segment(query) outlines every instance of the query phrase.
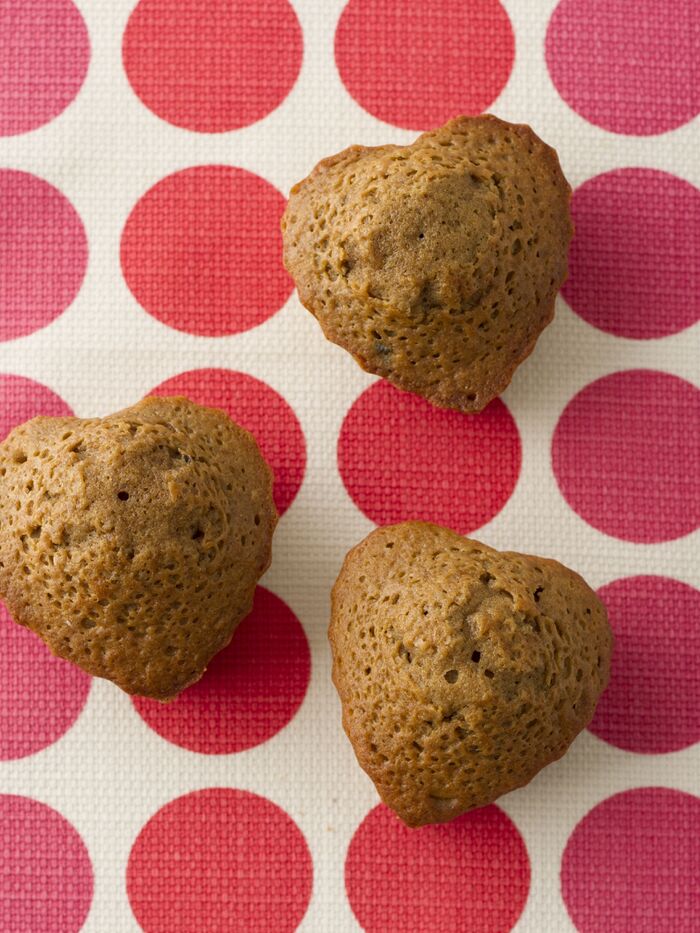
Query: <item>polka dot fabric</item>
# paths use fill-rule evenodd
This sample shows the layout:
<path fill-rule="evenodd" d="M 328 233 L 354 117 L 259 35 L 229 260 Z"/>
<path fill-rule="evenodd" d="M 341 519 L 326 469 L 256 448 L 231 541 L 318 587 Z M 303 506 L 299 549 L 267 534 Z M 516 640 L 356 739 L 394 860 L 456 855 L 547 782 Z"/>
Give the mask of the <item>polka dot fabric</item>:
<path fill-rule="evenodd" d="M 399 822 L 387 807 L 379 805 L 368 814 L 352 837 L 345 865 L 345 880 L 348 897 L 354 913 L 362 928 L 370 933 L 382 933 L 390 929 L 396 933 L 421 933 L 428 930 L 475 930 L 492 933 L 511 929 L 522 913 L 529 892 L 530 866 L 526 847 L 517 829 L 501 809 L 493 805 L 463 815 L 449 824 L 409 829 Z M 423 890 L 426 878 L 430 879 L 429 894 Z"/>
<path fill-rule="evenodd" d="M 427 4 L 421 0 L 350 0 L 343 10 L 335 35 L 335 56 L 341 78 L 348 91 L 364 109 L 377 118 L 393 125 L 410 129 L 430 129 L 461 113 L 478 114 L 493 105 L 507 82 L 514 62 L 515 42 L 510 18 L 499 0 L 444 0 L 437 4 Z"/>
<path fill-rule="evenodd" d="M 302 59 L 302 33 L 293 7 L 285 0 L 275 0 L 261 4 L 256 0 L 141 0 L 132 13 L 124 35 L 123 50 L 124 65 L 130 84 L 143 103 L 158 116 L 174 125 L 198 132 L 218 133 L 246 126 L 263 118 L 284 100 L 296 80 Z"/>
<path fill-rule="evenodd" d="M 691 183 L 671 174 L 650 169 L 627 168 L 604 173 L 587 180 L 574 193 L 572 210 L 576 233 L 571 249 L 569 278 L 563 289 L 563 295 L 576 313 L 589 323 L 613 335 L 635 339 L 654 339 L 677 333 L 700 319 L 700 190 Z"/>
<path fill-rule="evenodd" d="M 401 391 L 385 382 L 377 382 L 356 400 L 344 420 L 338 443 L 338 466 L 346 489 L 357 506 L 376 524 L 389 524 L 410 520 L 432 521 L 449 526 L 466 535 L 487 523 L 501 510 L 513 492 L 520 471 L 521 449 L 517 426 L 504 403 L 497 398 L 478 415 L 468 415 L 436 408 L 424 399 Z"/>
<path fill-rule="evenodd" d="M 604 533 L 621 539 L 644 543 L 667 541 L 693 532 L 700 524 L 700 472 L 688 466 L 700 462 L 700 390 L 690 383 L 670 374 L 652 370 L 629 370 L 611 374 L 587 385 L 566 406 L 555 429 L 552 445 L 553 469 L 561 491 L 571 507 L 586 521 Z"/>
<path fill-rule="evenodd" d="M 76 97 L 86 76 L 90 55 L 90 42 L 85 22 L 79 10 L 71 0 L 4 0 L 0 6 L 0 32 L 3 40 L 0 46 L 0 137 L 26 133 L 55 119 Z"/>
<path fill-rule="evenodd" d="M 143 308 L 167 326 L 196 335 L 215 337 L 245 331 L 262 323 L 282 306 L 291 292 L 291 283 L 282 265 L 280 221 L 284 206 L 283 196 L 261 177 L 241 169 L 218 164 L 189 168 L 162 179 L 141 197 L 128 217 L 121 240 L 121 264 L 126 283 Z"/>
<path fill-rule="evenodd" d="M 546 41 L 546 58 L 551 78 L 565 102 L 586 120 L 611 132 L 635 135 L 654 135 L 671 130 L 693 119 L 700 111 L 700 88 L 697 81 L 697 56 L 700 26 L 700 9 L 694 0 L 678 0 L 670 17 L 666 5 L 655 0 L 560 0 L 549 22 Z"/>
<path fill-rule="evenodd" d="M 616 642 L 611 682 L 598 707 L 590 728 L 593 733 L 617 747 L 639 753 L 661 754 L 689 747 L 700 741 L 700 707 L 698 703 L 694 659 L 700 649 L 700 591 L 679 581 L 659 576 L 638 576 L 613 581 L 599 590 L 599 595 L 607 607 Z M 669 690 L 668 673 L 672 671 L 672 686 Z"/>
<path fill-rule="evenodd" d="M 642 787 L 612 796 L 593 808 L 576 826 L 567 843 L 561 865 L 561 892 L 572 921 L 581 933 L 628 929 L 645 933 L 674 933 L 696 929 L 700 906 L 700 890 L 697 884 L 697 867 L 700 860 L 700 799 L 690 794 L 661 787 Z"/>
<path fill-rule="evenodd" d="M 700 150 L 700 7 L 693 1 L 624 0 L 170 0 L 0 0 L 0 437 L 33 416 L 100 416 L 149 395 L 184 395 L 222 409 L 254 435 L 274 472 L 274 496 L 280 516 L 271 568 L 256 591 L 253 610 L 198 684 L 168 705 L 131 697 L 57 659 L 0 606 L 0 927 L 1 933 L 243 933 L 421 933 L 425 931 L 690 933 L 700 927 L 697 875 L 700 831 L 700 580 L 697 557 L 700 538 L 700 180 L 695 153 Z M 550 555 L 578 569 L 607 605 L 616 640 L 610 687 L 570 753 L 523 789 L 449 824 L 409 831 L 382 805 L 351 754 L 328 671 L 328 594 L 346 551 L 375 525 L 408 518 L 432 519 L 497 547 Z M 477 416 L 440 410 L 367 375 L 322 336 L 299 304 L 281 261 L 280 219 L 288 191 L 319 159 L 352 144 L 402 143 L 458 114 L 488 112 L 531 126 L 556 148 L 572 188 L 576 232 L 557 316 L 504 395 Z"/>
<path fill-rule="evenodd" d="M 76 830 L 60 813 L 38 800 L 16 795 L 2 794 L 0 798 L 0 896 L 4 929 L 11 933 L 22 931 L 53 933 L 77 933 L 82 927 L 91 905 L 94 883 L 93 869 L 85 843 Z"/>
<path fill-rule="evenodd" d="M 271 801 L 254 794 L 223 788 L 211 788 L 181 796 L 160 809 L 147 823 L 132 846 L 127 869 L 127 890 L 133 913 L 145 933 L 187 933 L 201 929 L 263 933 L 272 929 L 285 933 L 295 930 L 305 913 L 311 893 L 313 869 L 308 847 L 297 825 Z"/>
<path fill-rule="evenodd" d="M 33 174 L 9 169 L 0 169 L 0 202 L 3 206 L 0 222 L 0 294 L 2 301 L 0 312 L 0 340 L 7 341 L 29 334 L 49 324 L 71 304 L 79 291 L 86 270 L 88 247 L 84 228 L 79 216 L 69 201 L 58 189 Z"/>

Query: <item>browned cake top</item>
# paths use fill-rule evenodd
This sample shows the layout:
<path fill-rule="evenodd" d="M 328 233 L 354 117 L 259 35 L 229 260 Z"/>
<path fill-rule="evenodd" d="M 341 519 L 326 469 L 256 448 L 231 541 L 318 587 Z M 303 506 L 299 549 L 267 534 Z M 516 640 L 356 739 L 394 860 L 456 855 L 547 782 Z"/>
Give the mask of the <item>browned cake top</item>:
<path fill-rule="evenodd" d="M 293 187 L 283 221 L 285 264 L 295 281 L 302 303 L 317 317 L 327 337 L 353 354 L 362 367 L 441 406 L 476 412 L 506 388 L 517 365 L 530 353 L 540 333 L 553 317 L 555 296 L 566 275 L 568 246 L 572 231 L 569 213 L 570 188 L 560 169 L 557 155 L 528 128 L 487 116 L 457 118 L 440 129 L 424 134 L 411 146 L 353 147 L 320 162 L 308 177 Z"/>
<path fill-rule="evenodd" d="M 612 639 L 604 607 L 582 578 L 555 561 L 495 550 L 430 523 L 411 522 L 377 529 L 348 554 L 333 591 L 330 636 L 334 659 L 333 675 L 343 706 L 343 723 L 361 764 L 385 801 L 410 826 L 447 820 L 528 782 L 546 764 L 560 757 L 592 717 L 597 700 L 608 680 Z"/>
<path fill-rule="evenodd" d="M 221 411 L 199 407 L 185 398 L 150 399 L 103 419 L 36 418 L 16 428 L 0 446 L 0 591 L 16 621 L 36 631 L 56 654 L 69 659 L 94 675 L 109 678 L 128 692 L 166 700 L 200 677 L 212 656 L 228 643 L 239 620 L 250 611 L 255 582 L 269 565 L 272 535 L 277 518 L 272 498 L 272 475 L 251 435 L 236 425 Z"/>

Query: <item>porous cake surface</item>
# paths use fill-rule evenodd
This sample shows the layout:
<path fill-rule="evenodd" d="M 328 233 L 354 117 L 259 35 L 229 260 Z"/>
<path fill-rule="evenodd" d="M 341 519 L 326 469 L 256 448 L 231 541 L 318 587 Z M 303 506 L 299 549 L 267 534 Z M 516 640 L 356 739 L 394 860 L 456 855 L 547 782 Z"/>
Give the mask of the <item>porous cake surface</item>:
<path fill-rule="evenodd" d="M 293 187 L 282 222 L 285 263 L 296 284 L 301 302 L 316 316 L 327 338 L 348 350 L 364 368 L 443 407 L 477 412 L 506 388 L 516 367 L 532 350 L 541 331 L 552 320 L 555 296 L 566 276 L 568 245 L 573 232 L 569 212 L 570 191 L 555 151 L 540 140 L 528 126 L 510 124 L 490 115 L 457 118 L 439 129 L 422 135 L 411 146 L 351 147 L 319 163 L 308 177 Z"/>
<path fill-rule="evenodd" d="M 222 411 L 200 407 L 184 398 L 147 398 L 134 406 L 102 419 L 38 417 L 14 429 L 0 446 L 0 590 L 14 619 L 37 633 L 56 654 L 78 664 L 93 675 L 110 679 L 127 692 L 167 700 L 201 677 L 211 657 L 229 642 L 237 623 L 250 611 L 255 584 L 270 562 L 272 535 L 277 519 L 272 497 L 272 475 L 251 434 L 234 424 Z"/>
<path fill-rule="evenodd" d="M 608 682 L 612 639 L 604 606 L 582 578 L 556 561 L 509 552 L 502 553 L 439 526 L 417 521 L 377 529 L 349 552 L 333 591 L 330 636 L 333 654 L 333 678 L 342 702 L 344 726 L 361 765 L 373 780 L 383 800 L 410 826 L 448 820 L 526 783 L 543 767 L 561 756 L 592 717 L 598 698 Z"/>

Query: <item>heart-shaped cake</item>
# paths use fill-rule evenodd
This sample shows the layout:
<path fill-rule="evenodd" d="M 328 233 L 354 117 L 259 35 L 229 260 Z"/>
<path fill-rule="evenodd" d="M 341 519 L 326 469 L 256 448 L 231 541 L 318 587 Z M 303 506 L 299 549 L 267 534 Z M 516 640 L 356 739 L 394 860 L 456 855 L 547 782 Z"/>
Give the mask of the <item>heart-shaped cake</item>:
<path fill-rule="evenodd" d="M 528 126 L 510 124 L 490 115 L 457 118 L 439 129 L 422 135 L 411 146 L 352 147 L 319 163 L 308 177 L 293 187 L 282 222 L 285 264 L 297 287 L 300 300 L 317 318 L 327 338 L 348 350 L 362 367 L 442 407 L 478 412 L 506 388 L 516 367 L 531 352 L 541 331 L 553 318 L 555 297 L 566 276 L 568 247 L 572 232 L 569 208 L 571 190 L 562 173 L 555 150 L 544 144 Z"/>
<path fill-rule="evenodd" d="M 201 677 L 213 655 L 227 645 L 238 623 L 250 611 L 256 582 L 270 563 L 272 533 L 278 520 L 272 496 L 272 475 L 252 436 L 218 410 L 199 407 L 185 398 L 150 399 L 103 419 L 38 417 L 14 429 L 0 446 L 0 591 L 14 620 L 37 633 L 57 656 L 70 660 L 92 674 L 109 679 L 129 693 L 167 700 Z"/>
<path fill-rule="evenodd" d="M 383 800 L 410 826 L 445 821 L 527 783 L 544 766 L 562 756 L 578 733 L 589 723 L 608 678 L 613 639 L 604 606 L 580 576 L 555 561 L 493 549 L 433 524 L 409 522 L 376 530 L 348 553 L 333 591 L 330 636 L 333 655 L 333 678 L 342 702 L 343 723 L 361 766 L 369 774 Z"/>

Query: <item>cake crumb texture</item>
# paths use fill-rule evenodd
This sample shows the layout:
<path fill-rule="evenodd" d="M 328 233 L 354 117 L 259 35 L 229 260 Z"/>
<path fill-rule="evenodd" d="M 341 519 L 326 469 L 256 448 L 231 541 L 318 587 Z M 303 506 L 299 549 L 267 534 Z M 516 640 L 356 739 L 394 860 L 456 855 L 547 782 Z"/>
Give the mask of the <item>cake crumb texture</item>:
<path fill-rule="evenodd" d="M 352 147 L 320 162 L 308 177 L 293 187 L 282 222 L 285 264 L 296 283 L 300 300 L 317 318 L 327 338 L 348 350 L 363 368 L 442 407 L 478 412 L 506 388 L 516 367 L 531 352 L 541 331 L 552 320 L 556 295 L 566 276 L 568 247 L 572 234 L 569 206 L 571 190 L 562 173 L 556 152 L 540 140 L 528 126 L 510 124 L 490 115 L 456 119 L 420 137 L 411 146 Z"/>
<path fill-rule="evenodd" d="M 0 446 L 0 591 L 14 620 L 37 633 L 55 654 L 79 665 L 91 674 L 110 679 L 127 692 L 167 701 L 201 676 L 213 655 L 227 645 L 238 623 L 250 611 L 256 582 L 270 563 L 272 534 L 278 517 L 272 499 L 272 475 L 251 434 L 234 424 L 222 411 L 200 407 L 184 398 L 146 398 L 136 405 L 102 419 L 38 417 L 14 429 Z"/>
<path fill-rule="evenodd" d="M 495 550 L 431 523 L 409 522 L 377 529 L 348 553 L 333 591 L 330 639 L 333 655 L 333 679 L 342 701 L 343 723 L 360 763 L 384 800 L 410 826 L 446 821 L 527 783 L 542 767 L 562 756 L 578 733 L 589 723 L 609 676 L 612 636 L 603 604 L 580 576 L 553 560 Z"/>

